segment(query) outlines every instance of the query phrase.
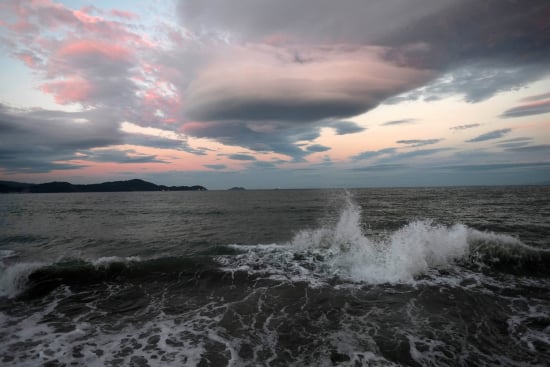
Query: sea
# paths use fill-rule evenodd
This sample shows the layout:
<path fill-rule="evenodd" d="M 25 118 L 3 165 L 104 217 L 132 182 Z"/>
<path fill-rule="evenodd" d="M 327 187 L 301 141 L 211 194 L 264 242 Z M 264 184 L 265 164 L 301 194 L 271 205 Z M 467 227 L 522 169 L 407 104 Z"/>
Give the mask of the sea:
<path fill-rule="evenodd" d="M 290 190 L 31 194 L 0 194 L 0 366 L 549 366 L 550 356 L 550 186 L 516 186 L 512 187 L 389 188 L 341 190 Z"/>

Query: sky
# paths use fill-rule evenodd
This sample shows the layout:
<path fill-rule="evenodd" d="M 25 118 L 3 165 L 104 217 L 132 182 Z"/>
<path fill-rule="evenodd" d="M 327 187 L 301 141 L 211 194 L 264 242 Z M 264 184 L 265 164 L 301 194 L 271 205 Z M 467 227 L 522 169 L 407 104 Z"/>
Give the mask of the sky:
<path fill-rule="evenodd" d="M 1 0 L 0 11 L 0 180 L 36 183 L 55 181 L 90 183 L 138 178 L 165 185 L 202 185 L 212 190 L 239 186 L 254 189 L 289 188 L 550 184 L 550 3 L 546 0 L 301 0 L 107 1 Z"/>

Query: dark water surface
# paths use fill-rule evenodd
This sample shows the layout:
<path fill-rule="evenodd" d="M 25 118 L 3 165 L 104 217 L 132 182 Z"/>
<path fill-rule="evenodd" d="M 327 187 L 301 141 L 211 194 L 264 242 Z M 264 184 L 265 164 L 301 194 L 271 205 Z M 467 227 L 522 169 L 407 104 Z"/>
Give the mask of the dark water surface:
<path fill-rule="evenodd" d="M 295 366 L 547 366 L 550 359 L 550 187 L 495 187 L 491 188 L 437 188 L 403 189 L 237 191 L 0 195 L 0 366 Z"/>

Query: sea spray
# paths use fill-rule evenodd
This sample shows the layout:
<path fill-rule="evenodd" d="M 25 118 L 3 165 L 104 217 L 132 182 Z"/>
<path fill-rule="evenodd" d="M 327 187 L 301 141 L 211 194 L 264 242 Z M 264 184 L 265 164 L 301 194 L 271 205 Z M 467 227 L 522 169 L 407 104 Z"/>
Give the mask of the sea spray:
<path fill-rule="evenodd" d="M 8 266 L 0 263 L 0 297 L 6 297 L 11 298 L 16 296 L 25 289 L 30 274 L 45 265 L 44 263 L 36 262 L 32 262 L 30 263 L 18 263 Z"/>
<path fill-rule="evenodd" d="M 234 256 L 218 256 L 218 261 L 228 270 L 244 270 L 255 273 L 264 273 L 273 278 L 285 277 L 297 281 L 307 280 L 316 284 L 322 284 L 334 277 L 351 282 L 364 282 L 373 284 L 390 283 L 409 283 L 433 270 L 451 269 L 458 262 L 466 262 L 482 267 L 490 263 L 510 261 L 514 258 L 519 261 L 542 256 L 546 252 L 526 246 L 518 239 L 508 235 L 476 230 L 460 223 L 449 226 L 435 223 L 429 219 L 412 221 L 397 230 L 382 236 L 366 235 L 363 231 L 363 221 L 360 207 L 356 204 L 351 195 L 347 192 L 337 220 L 334 224 L 326 224 L 316 228 L 300 230 L 288 243 L 280 244 L 248 246 L 236 245 L 231 246 L 243 252 Z"/>

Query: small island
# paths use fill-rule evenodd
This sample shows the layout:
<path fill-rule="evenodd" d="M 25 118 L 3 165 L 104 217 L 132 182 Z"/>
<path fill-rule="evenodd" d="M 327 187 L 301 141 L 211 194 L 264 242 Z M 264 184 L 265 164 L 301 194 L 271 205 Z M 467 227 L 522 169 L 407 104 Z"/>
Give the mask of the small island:
<path fill-rule="evenodd" d="M 67 182 L 53 182 L 38 184 L 33 184 L 5 181 L 0 181 L 0 193 L 60 193 L 83 192 L 121 192 L 144 191 L 208 191 L 205 187 L 199 185 L 189 186 L 170 186 L 158 185 L 139 179 L 131 179 L 133 180 L 106 182 L 95 184 L 80 185 Z"/>
<path fill-rule="evenodd" d="M 229 191 L 243 191 L 247 190 L 243 187 L 233 187 L 229 189 L 227 190 Z"/>

